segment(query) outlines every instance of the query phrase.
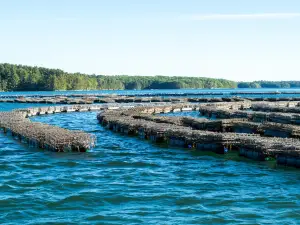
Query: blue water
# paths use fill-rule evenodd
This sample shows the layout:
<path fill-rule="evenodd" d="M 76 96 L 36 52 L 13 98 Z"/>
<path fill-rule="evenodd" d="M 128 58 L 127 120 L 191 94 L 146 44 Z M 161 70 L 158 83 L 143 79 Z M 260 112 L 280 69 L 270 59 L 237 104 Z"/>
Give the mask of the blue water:
<path fill-rule="evenodd" d="M 239 157 L 234 152 L 224 156 L 156 145 L 144 140 L 120 135 L 107 130 L 98 124 L 96 118 L 96 112 L 58 114 L 31 118 L 33 120 L 51 124 L 74 130 L 79 129 L 95 134 L 97 138 L 97 146 L 89 153 L 54 153 L 31 148 L 0 133 L 0 224 L 162 224 L 299 224 L 300 216 L 300 175 L 299 170 L 282 167 L 276 167 L 273 162 L 256 162 Z M 18 106 L 4 104 L 0 103 L 0 107 L 8 110 Z"/>
<path fill-rule="evenodd" d="M 33 104 L 23 103 L 0 103 L 0 111 L 10 111 L 14 109 L 18 109 L 22 108 L 23 109 L 27 108 L 40 107 L 53 106 L 53 104 L 45 104 L 37 103 Z"/>
<path fill-rule="evenodd" d="M 85 90 L 77 91 L 48 91 L 26 92 L 0 92 L 0 96 L 14 95 L 18 96 L 43 95 L 50 95 L 48 96 L 57 95 L 61 95 L 84 94 L 113 94 L 128 95 L 149 94 L 156 93 L 163 94 L 170 93 L 174 94 L 179 93 L 221 93 L 228 94 L 232 92 L 274 92 L 278 91 L 283 92 L 300 92 L 300 88 L 291 88 L 287 89 L 283 88 L 270 88 L 256 89 L 247 88 L 243 89 L 175 89 L 153 90 L 105 90 L 83 91 Z M 275 97 L 282 97 L 280 96 L 291 97 L 295 96 L 299 97 L 300 95 L 288 94 L 283 95 L 275 95 Z M 266 93 L 265 97 L 274 97 L 274 95 L 267 95 Z M 241 95 L 246 97 L 250 97 L 252 95 Z M 211 95 L 207 95 L 208 97 Z"/>
<path fill-rule="evenodd" d="M 163 116 L 182 116 L 200 118 L 208 118 L 204 116 L 200 116 L 199 111 L 183 111 L 181 112 L 177 112 L 173 113 L 173 112 L 162 114 L 159 115 Z"/>

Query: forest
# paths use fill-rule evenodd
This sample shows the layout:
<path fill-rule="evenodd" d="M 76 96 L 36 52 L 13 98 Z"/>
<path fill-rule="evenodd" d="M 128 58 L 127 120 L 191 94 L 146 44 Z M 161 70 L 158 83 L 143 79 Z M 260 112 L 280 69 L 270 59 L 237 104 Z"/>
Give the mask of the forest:
<path fill-rule="evenodd" d="M 140 76 L 118 75 L 113 76 L 97 75 L 90 75 L 79 73 L 68 73 L 62 70 L 39 67 L 1 63 L 0 66 L 0 91 L 43 91 L 66 90 L 128 90 L 159 89 L 204 88 L 279 88 L 300 87 L 300 82 L 293 81 L 289 82 L 271 82 L 267 81 L 245 82 L 237 83 L 237 82 L 224 79 L 219 79 L 200 77 L 188 77 L 184 76 L 180 77 L 158 76 Z"/>
<path fill-rule="evenodd" d="M 300 81 L 256 81 L 252 82 L 242 82 L 238 83 L 237 87 L 240 88 L 299 88 L 300 86 Z"/>
<path fill-rule="evenodd" d="M 139 90 L 144 89 L 169 89 L 192 88 L 235 88 L 236 84 L 235 82 L 223 79 L 217 79 L 197 77 L 179 77 L 157 76 L 138 76 L 118 75 L 114 76 L 94 75 L 90 75 L 79 73 L 68 73 L 58 69 L 50 69 L 46 68 L 2 63 L 0 66 L 0 91 L 32 91 L 36 90 L 41 91 L 66 90 L 122 90 L 126 89 L 131 90 L 135 89 Z"/>

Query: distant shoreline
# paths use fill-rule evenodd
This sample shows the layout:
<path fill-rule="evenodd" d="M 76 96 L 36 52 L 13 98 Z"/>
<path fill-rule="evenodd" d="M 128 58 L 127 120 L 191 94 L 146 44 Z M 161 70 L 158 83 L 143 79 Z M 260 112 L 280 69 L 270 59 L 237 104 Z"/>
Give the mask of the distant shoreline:
<path fill-rule="evenodd" d="M 166 76 L 138 76 L 118 75 L 114 76 L 94 75 L 90 75 L 79 73 L 68 73 L 58 69 L 53 69 L 4 63 L 0 63 L 0 92 L 31 91 L 80 91 L 85 90 L 89 91 L 106 90 L 148 90 L 193 89 L 225 89 L 266 88 L 279 89 L 300 88 L 300 81 L 266 81 L 238 82 L 229 80 L 204 77 L 188 77 L 184 76 L 180 77 L 176 76 L 172 77 Z"/>

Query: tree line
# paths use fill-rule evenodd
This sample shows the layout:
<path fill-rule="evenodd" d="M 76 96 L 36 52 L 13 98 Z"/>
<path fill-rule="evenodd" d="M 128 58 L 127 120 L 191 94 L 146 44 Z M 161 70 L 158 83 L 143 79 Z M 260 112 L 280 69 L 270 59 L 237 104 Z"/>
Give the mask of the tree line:
<path fill-rule="evenodd" d="M 52 69 L 40 67 L 36 67 L 3 63 L 0 66 L 0 91 L 43 91 L 66 90 L 125 90 L 161 89 L 202 88 L 285 88 L 300 87 L 300 81 L 290 81 L 272 82 L 268 81 L 242 82 L 239 83 L 224 79 L 219 79 L 200 77 L 180 77 L 158 76 L 136 76 L 120 75 L 114 76 L 94 75 L 90 75 L 79 73 L 68 73 L 58 69 Z"/>
<path fill-rule="evenodd" d="M 255 81 L 253 82 L 242 82 L 238 83 L 237 87 L 240 88 L 300 88 L 300 81 Z"/>
<path fill-rule="evenodd" d="M 191 88 L 235 88 L 236 84 L 235 82 L 223 79 L 219 79 L 196 77 L 179 77 L 157 76 L 134 76 L 122 75 L 114 76 L 94 75 L 90 75 L 79 73 L 68 73 L 58 69 L 51 69 L 40 67 L 36 67 L 3 63 L 0 66 L 0 91 L 36 91 L 71 90 L 122 90 L 126 89 L 131 90 L 135 89 L 139 90 L 146 89 L 168 89 Z"/>

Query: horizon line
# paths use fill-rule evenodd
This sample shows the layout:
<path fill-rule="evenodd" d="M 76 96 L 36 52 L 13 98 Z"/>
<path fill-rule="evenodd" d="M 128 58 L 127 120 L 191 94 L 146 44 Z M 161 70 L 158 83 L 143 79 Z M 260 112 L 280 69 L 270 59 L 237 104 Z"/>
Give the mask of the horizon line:
<path fill-rule="evenodd" d="M 245 83 L 264 82 L 262 81 L 269 82 L 300 82 L 300 80 L 267 80 L 263 79 L 259 80 L 238 80 L 230 79 L 222 77 L 212 77 L 208 75 L 200 75 L 202 76 L 196 75 L 186 75 L 188 76 L 180 75 L 169 75 L 155 74 L 151 75 L 137 74 L 126 74 L 122 73 L 118 74 L 94 73 L 90 73 L 75 71 L 77 72 L 71 72 L 65 68 L 61 68 L 49 66 L 40 65 L 34 64 L 36 65 L 19 63 L 1 62 L 0 60 L 0 65 L 2 64 L 6 64 L 18 66 L 22 66 L 33 67 L 49 69 L 56 70 L 60 70 L 68 74 L 75 74 L 77 73 L 81 75 L 88 76 L 106 76 L 110 77 L 119 76 L 130 76 L 151 77 L 155 77 L 159 76 L 166 77 L 170 77 L 191 78 L 204 78 L 221 80 L 225 80 L 237 83 Z"/>

